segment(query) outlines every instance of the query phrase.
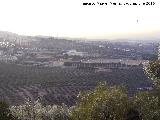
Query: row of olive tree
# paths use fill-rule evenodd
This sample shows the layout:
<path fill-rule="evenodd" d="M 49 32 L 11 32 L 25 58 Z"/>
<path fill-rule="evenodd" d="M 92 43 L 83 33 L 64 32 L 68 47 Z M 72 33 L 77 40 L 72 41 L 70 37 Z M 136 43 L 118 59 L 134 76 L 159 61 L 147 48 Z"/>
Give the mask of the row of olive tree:
<path fill-rule="evenodd" d="M 101 84 L 98 86 L 93 90 L 88 92 L 80 93 L 78 96 L 78 100 L 75 106 L 70 108 L 64 105 L 60 106 L 55 105 L 51 106 L 49 105 L 45 106 L 41 104 L 38 102 L 32 102 L 28 101 L 23 105 L 17 106 L 13 106 L 9 108 L 9 106 L 3 102 L 0 105 L 0 120 L 159 120 L 160 116 L 160 65 L 160 61 L 153 61 L 155 62 L 150 62 L 145 69 L 146 73 L 154 80 L 155 87 L 154 91 L 140 92 L 136 94 L 131 98 L 127 97 L 127 92 L 124 87 L 114 86 L 110 87 L 105 84 Z"/>

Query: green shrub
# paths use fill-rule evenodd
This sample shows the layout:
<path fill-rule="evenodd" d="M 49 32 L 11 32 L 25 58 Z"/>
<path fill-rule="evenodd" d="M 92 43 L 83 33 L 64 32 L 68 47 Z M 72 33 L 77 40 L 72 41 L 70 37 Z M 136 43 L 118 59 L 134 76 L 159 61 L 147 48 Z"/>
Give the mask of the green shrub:
<path fill-rule="evenodd" d="M 87 93 L 81 94 L 79 97 L 80 100 L 79 101 L 75 107 L 72 112 L 71 117 L 74 120 L 125 120 L 127 117 L 127 112 L 130 107 L 130 104 L 126 93 L 125 92 L 124 88 L 115 86 L 113 87 L 109 87 L 103 84 L 99 86 L 93 91 L 91 91 Z"/>

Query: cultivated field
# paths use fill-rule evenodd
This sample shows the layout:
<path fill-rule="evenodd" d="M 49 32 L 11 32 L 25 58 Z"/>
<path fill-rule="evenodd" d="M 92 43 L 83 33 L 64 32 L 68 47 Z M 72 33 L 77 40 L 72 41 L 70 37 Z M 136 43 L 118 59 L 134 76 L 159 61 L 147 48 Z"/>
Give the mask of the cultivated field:
<path fill-rule="evenodd" d="M 123 85 L 127 87 L 130 95 L 134 92 L 136 92 L 136 88 L 142 87 L 146 87 L 151 86 L 151 81 L 147 79 L 147 78 L 144 74 L 142 69 L 140 68 L 133 68 L 126 70 L 114 70 L 111 72 L 101 72 L 97 73 L 93 70 L 89 70 L 70 68 L 62 68 L 58 67 L 50 68 L 44 67 L 22 66 L 13 64 L 1 63 L 0 64 L 0 99 L 4 99 L 8 101 L 10 104 L 22 104 L 26 99 L 37 100 L 38 98 L 43 102 L 41 103 L 50 104 L 60 104 L 64 103 L 68 105 L 72 105 L 76 102 L 78 93 L 81 91 L 91 90 L 92 89 L 100 82 L 106 81 L 109 85 Z"/>

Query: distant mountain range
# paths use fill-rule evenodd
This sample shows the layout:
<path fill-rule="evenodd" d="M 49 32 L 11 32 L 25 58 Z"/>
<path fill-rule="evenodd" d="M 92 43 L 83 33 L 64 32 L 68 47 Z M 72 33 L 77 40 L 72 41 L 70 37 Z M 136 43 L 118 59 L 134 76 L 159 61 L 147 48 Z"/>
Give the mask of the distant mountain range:
<path fill-rule="evenodd" d="M 63 37 L 59 37 L 47 36 L 43 36 L 41 35 L 33 36 L 19 35 L 15 33 L 4 31 L 0 31 L 0 41 L 6 40 L 9 41 L 14 41 L 18 40 L 16 41 L 20 40 L 24 42 L 27 42 L 40 40 L 44 39 L 44 40 L 49 39 L 53 38 L 52 39 L 60 41 L 60 40 L 64 42 L 64 40 L 68 40 L 73 41 L 73 40 L 78 42 L 82 42 L 86 43 L 95 42 L 97 41 L 98 42 L 108 41 L 113 42 L 160 42 L 160 39 L 157 38 L 153 39 L 149 38 L 144 40 L 145 39 L 126 39 L 128 38 L 120 39 L 116 39 L 112 40 L 108 39 L 91 39 L 79 38 Z"/>

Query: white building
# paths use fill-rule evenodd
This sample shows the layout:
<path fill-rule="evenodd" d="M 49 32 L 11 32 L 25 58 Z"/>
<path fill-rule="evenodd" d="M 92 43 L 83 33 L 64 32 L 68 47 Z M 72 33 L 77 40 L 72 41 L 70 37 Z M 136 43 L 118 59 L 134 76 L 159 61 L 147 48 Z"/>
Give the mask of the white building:
<path fill-rule="evenodd" d="M 67 54 L 69 56 L 83 56 L 81 57 L 86 56 L 89 54 L 86 52 L 78 52 L 75 50 L 70 50 L 65 53 L 63 54 Z"/>

